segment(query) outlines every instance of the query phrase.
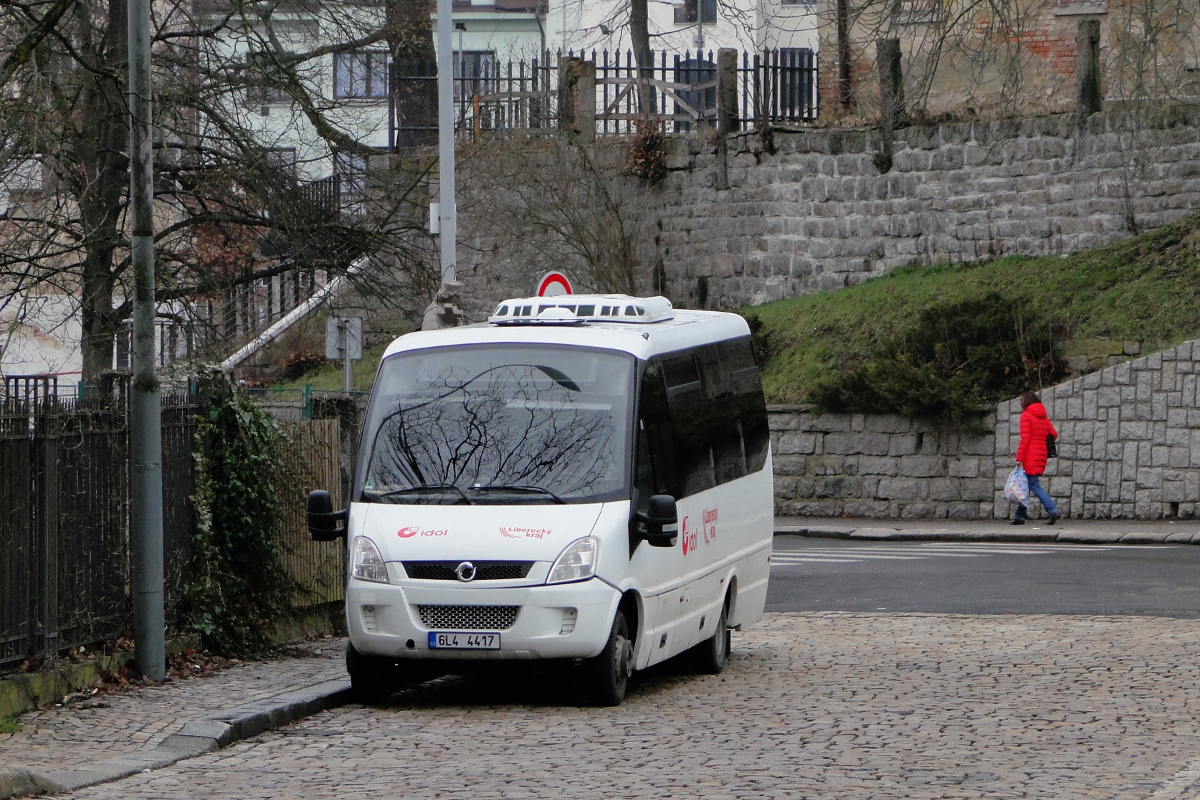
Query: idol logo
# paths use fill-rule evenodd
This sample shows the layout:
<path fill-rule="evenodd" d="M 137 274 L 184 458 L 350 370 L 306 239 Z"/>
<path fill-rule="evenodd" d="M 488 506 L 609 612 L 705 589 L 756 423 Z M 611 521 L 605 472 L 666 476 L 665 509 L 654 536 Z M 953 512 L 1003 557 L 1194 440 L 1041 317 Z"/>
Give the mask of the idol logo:
<path fill-rule="evenodd" d="M 410 538 L 418 536 L 423 537 L 440 537 L 448 535 L 448 529 L 424 529 L 414 526 L 401 528 L 398 532 L 399 538 Z"/>
<path fill-rule="evenodd" d="M 698 535 L 694 525 L 689 528 L 689 517 L 685 516 L 682 523 L 680 537 L 682 544 L 682 549 L 685 556 L 690 552 L 695 551 L 698 545 Z"/>

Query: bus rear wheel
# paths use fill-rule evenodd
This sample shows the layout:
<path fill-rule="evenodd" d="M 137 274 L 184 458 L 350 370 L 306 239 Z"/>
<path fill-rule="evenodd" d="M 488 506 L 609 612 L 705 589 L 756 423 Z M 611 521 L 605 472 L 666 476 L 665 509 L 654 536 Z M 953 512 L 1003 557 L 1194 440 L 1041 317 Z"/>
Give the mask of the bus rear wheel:
<path fill-rule="evenodd" d="M 693 667 L 696 672 L 702 674 L 719 674 L 727 662 L 731 644 L 731 633 L 727 624 L 728 608 L 728 602 L 723 604 L 714 635 L 693 648 Z"/>

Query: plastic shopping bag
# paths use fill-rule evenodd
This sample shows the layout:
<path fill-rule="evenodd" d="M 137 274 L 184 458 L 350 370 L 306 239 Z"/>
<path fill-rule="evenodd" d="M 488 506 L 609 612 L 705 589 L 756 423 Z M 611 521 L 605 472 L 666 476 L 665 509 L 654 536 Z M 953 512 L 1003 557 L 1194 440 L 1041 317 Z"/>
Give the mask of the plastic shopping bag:
<path fill-rule="evenodd" d="M 1028 479 L 1022 466 L 1018 464 L 1007 479 L 1003 493 L 1005 499 L 1020 505 L 1028 505 L 1029 489 Z"/>

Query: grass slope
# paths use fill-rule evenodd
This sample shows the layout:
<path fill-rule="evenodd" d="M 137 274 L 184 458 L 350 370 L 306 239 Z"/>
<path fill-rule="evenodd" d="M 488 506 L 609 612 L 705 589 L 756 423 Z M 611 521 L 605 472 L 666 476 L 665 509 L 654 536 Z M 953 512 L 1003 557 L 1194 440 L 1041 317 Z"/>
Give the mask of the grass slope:
<path fill-rule="evenodd" d="M 1063 257 L 1010 257 L 987 262 L 903 268 L 851 288 L 775 302 L 743 311 L 744 315 L 761 319 L 760 341 L 767 351 L 764 380 L 769 403 L 806 403 L 809 391 L 820 381 L 831 378 L 878 355 L 882 341 L 902 335 L 926 307 L 981 299 L 997 291 L 1012 303 L 1019 319 L 1035 324 L 1049 321 L 1066 339 L 1140 340 L 1144 353 L 1171 346 L 1200 335 L 1200 214 L 1116 244 Z"/>

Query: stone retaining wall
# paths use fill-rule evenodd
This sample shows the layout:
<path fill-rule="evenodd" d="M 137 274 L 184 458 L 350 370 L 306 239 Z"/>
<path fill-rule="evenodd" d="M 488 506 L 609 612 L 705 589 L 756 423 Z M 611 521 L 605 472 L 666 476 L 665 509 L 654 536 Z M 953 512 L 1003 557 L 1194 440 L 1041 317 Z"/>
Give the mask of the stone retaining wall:
<path fill-rule="evenodd" d="M 984 424 L 995 427 L 993 435 L 965 436 L 946 432 L 930 423 L 893 416 L 853 415 L 815 415 L 803 407 L 772 407 L 771 418 L 777 514 L 803 516 L 847 516 L 877 518 L 1004 518 L 1011 513 L 1011 505 L 1001 497 L 1004 482 L 1012 468 L 1019 437 L 1019 399 L 1001 403 Z M 1196 385 L 1200 372 L 1200 340 L 1089 374 L 1042 391 L 1042 398 L 1059 433 L 1059 457 L 1050 460 L 1046 472 L 1048 488 L 1065 518 L 1194 519 L 1200 510 L 1200 411 Z M 1045 516 L 1036 501 L 1029 507 L 1032 518 Z"/>
<path fill-rule="evenodd" d="M 1048 462 L 1049 490 L 1065 516 L 1080 518 L 1195 518 L 1200 497 L 1200 408 L 1197 404 L 1197 377 L 1200 372 L 1200 340 L 1108 368 L 1046 390 L 1040 394 L 1060 435 L 1059 457 Z M 1006 515 L 1009 504 L 1000 496 L 1019 438 L 1019 400 L 1002 403 L 996 410 L 995 516 Z"/>
<path fill-rule="evenodd" d="M 777 513 L 785 515 L 891 518 L 937 518 L 976 519 L 991 516 L 995 436 L 964 436 L 945 432 L 926 422 L 896 416 L 848 414 L 815 415 L 803 407 L 773 407 L 770 413 Z"/>
<path fill-rule="evenodd" d="M 1011 254 L 1046 255 L 1096 247 L 1173 221 L 1200 207 L 1200 109 L 1177 109 L 1168 113 L 1096 114 L 1079 130 L 1072 115 L 913 127 L 895 132 L 893 168 L 882 175 L 873 160 L 881 145 L 876 131 L 819 130 L 775 135 L 776 153 L 769 153 L 755 134 L 738 138 L 729 152 L 729 190 L 718 190 L 713 145 L 694 137 L 671 140 L 670 172 L 657 203 L 646 197 L 657 228 L 655 243 L 666 274 L 668 296 L 679 303 L 725 309 L 850 285 L 910 263 L 956 262 Z"/>

